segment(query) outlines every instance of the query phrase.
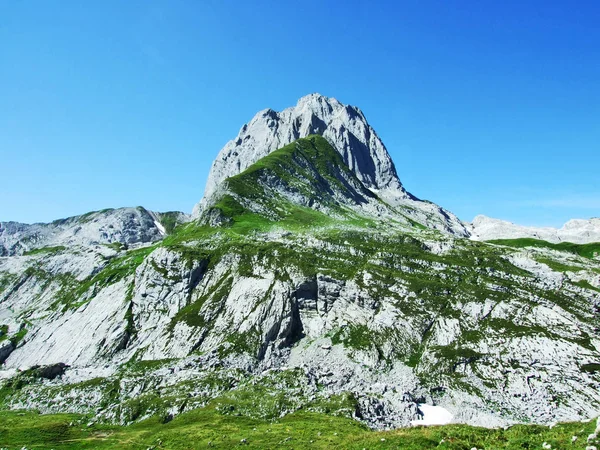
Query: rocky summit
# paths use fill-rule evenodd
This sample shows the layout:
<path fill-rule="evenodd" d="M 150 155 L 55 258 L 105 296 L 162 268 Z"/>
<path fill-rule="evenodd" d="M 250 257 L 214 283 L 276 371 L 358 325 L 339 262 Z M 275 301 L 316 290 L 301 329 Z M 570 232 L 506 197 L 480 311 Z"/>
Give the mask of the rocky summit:
<path fill-rule="evenodd" d="M 335 99 L 316 94 L 311 94 L 300 99 L 295 107 L 288 108 L 280 112 L 269 109 L 258 112 L 250 122 L 242 127 L 237 137 L 225 145 L 213 163 L 207 182 L 203 199 L 194 208 L 193 217 L 198 218 L 211 202 L 219 187 L 226 178 L 239 174 L 261 159 L 274 151 L 309 135 L 322 135 L 340 155 L 346 167 L 352 172 L 365 188 L 377 194 L 379 198 L 394 207 L 402 207 L 406 214 L 414 216 L 416 220 L 430 227 L 460 235 L 467 236 L 468 232 L 462 222 L 450 212 L 430 202 L 421 201 L 406 191 L 402 185 L 386 148 L 359 108 L 343 104 Z"/>
<path fill-rule="evenodd" d="M 208 406 L 218 414 L 275 420 L 297 410 L 349 417 L 379 429 L 419 424 L 452 422 L 493 427 L 532 422 L 541 424 L 587 419 L 600 415 L 600 251 L 592 221 L 559 234 L 529 234 L 483 217 L 468 225 L 442 208 L 405 191 L 388 152 L 359 109 L 313 93 L 282 112 L 262 110 L 220 152 L 211 169 L 205 195 L 190 217 L 182 213 L 156 213 L 140 208 L 106 210 L 44 224 L 1 223 L 0 230 L 0 401 L 2 408 L 92 414 L 94 422 L 129 424 L 153 416 L 166 423 L 181 413 Z"/>

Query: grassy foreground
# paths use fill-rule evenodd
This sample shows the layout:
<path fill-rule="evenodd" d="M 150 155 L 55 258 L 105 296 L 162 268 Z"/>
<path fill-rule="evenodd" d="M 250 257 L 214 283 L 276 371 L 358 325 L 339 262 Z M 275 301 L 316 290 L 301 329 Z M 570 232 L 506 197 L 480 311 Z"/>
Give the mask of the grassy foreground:
<path fill-rule="evenodd" d="M 90 426 L 88 417 L 73 414 L 41 415 L 34 412 L 0 412 L 0 447 L 6 449 L 21 449 L 24 445 L 29 449 L 164 449 L 244 448 L 267 449 L 274 448 L 297 449 L 432 449 L 541 449 L 544 442 L 554 449 L 585 449 L 588 435 L 594 432 L 596 422 L 561 424 L 551 428 L 531 425 L 514 426 L 506 430 L 492 430 L 461 425 L 452 425 L 436 427 L 416 427 L 383 432 L 373 432 L 354 420 L 322 414 L 300 412 L 288 415 L 276 422 L 269 422 L 240 417 L 224 416 L 211 406 L 180 415 L 165 425 L 154 418 L 126 427 L 95 424 Z"/>

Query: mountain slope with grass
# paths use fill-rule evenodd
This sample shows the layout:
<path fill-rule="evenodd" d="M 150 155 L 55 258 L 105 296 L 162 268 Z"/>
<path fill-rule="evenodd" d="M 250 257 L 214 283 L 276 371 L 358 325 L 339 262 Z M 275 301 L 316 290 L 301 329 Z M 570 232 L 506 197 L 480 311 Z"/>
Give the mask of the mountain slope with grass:
<path fill-rule="evenodd" d="M 317 414 L 353 419 L 371 428 L 384 429 L 430 422 L 430 411 L 442 412 L 447 421 L 492 427 L 531 422 L 542 424 L 593 418 L 600 413 L 600 261 L 593 245 L 514 241 L 478 242 L 440 226 L 436 218 L 410 204 L 391 202 L 362 179 L 325 135 L 309 134 L 265 155 L 217 184 L 192 222 L 177 214 L 138 216 L 162 233 L 132 242 L 87 240 L 46 240 L 43 245 L 0 258 L 0 405 L 5 409 L 35 409 L 45 413 L 67 413 L 88 417 L 101 428 L 136 423 L 166 423 L 197 410 L 213 417 L 275 423 L 288 414 Z M 68 222 L 85 229 L 81 216 Z"/>
<path fill-rule="evenodd" d="M 253 218 L 267 226 L 279 223 L 285 228 L 293 225 L 308 228 L 318 225 L 337 224 L 347 222 L 362 222 L 367 218 L 385 220 L 398 225 L 403 224 L 408 228 L 425 226 L 410 218 L 413 210 L 391 207 L 363 185 L 343 161 L 341 157 L 325 139 L 317 134 L 299 140 L 268 155 L 241 173 L 225 180 L 212 195 L 213 202 L 207 205 L 200 221 L 214 226 L 233 221 L 242 222 Z"/>

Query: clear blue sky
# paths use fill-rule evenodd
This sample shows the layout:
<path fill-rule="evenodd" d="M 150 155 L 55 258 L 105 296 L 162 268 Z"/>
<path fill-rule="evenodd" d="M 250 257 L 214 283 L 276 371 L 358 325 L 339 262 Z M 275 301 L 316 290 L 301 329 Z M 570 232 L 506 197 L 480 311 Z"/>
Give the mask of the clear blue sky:
<path fill-rule="evenodd" d="M 260 109 L 290 107 L 303 95 L 316 91 L 360 107 L 384 141 L 409 192 L 447 207 L 466 221 L 481 213 L 525 224 L 558 226 L 571 217 L 600 217 L 600 1 L 520 1 L 428 0 L 376 2 L 336 1 L 105 1 L 0 0 L 0 220 L 46 221 L 108 207 L 141 205 L 154 210 L 190 210 L 202 195 L 209 167 L 221 147 Z"/>

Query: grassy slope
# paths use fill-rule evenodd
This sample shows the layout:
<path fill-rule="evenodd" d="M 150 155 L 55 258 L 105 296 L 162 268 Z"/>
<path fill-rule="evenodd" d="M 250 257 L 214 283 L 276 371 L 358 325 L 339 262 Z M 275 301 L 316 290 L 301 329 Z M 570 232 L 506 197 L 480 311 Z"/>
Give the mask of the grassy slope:
<path fill-rule="evenodd" d="M 552 428 L 528 425 L 514 426 L 506 430 L 492 430 L 460 425 L 451 425 L 440 427 L 419 427 L 382 432 L 372 432 L 353 420 L 321 414 L 300 412 L 289 415 L 275 422 L 269 422 L 241 417 L 223 416 L 210 406 L 180 415 L 170 422 L 162 425 L 157 419 L 151 419 L 126 427 L 99 425 L 87 426 L 89 418 L 72 414 L 48 415 L 39 415 L 33 412 L 0 412 L 0 447 L 13 449 L 25 446 L 30 449 L 153 449 L 245 448 L 268 449 L 272 448 L 351 449 L 383 449 L 398 448 L 410 450 L 436 449 L 539 449 L 545 441 L 554 448 L 585 449 L 587 436 L 594 431 L 595 422 L 561 424 Z M 572 443 L 572 436 L 578 436 L 577 442 Z"/>
<path fill-rule="evenodd" d="M 55 246 L 53 247 L 44 247 L 31 250 L 24 252 L 23 255 L 27 256 L 31 255 L 44 254 L 50 254 L 57 253 L 66 249 L 66 247 L 62 246 Z"/>
<path fill-rule="evenodd" d="M 318 135 L 312 135 L 306 138 L 300 139 L 282 148 L 275 151 L 258 161 L 243 172 L 228 179 L 229 186 L 235 193 L 246 196 L 251 196 L 255 194 L 262 194 L 261 189 L 257 182 L 258 178 L 266 172 L 270 172 L 288 185 L 293 185 L 299 190 L 311 195 L 316 195 L 321 201 L 329 192 L 315 191 L 316 187 L 327 188 L 333 187 L 348 192 L 348 187 L 341 182 L 338 174 L 343 174 L 348 178 L 355 178 L 354 174 L 348 169 L 338 152 L 322 137 Z"/>
<path fill-rule="evenodd" d="M 266 230 L 274 225 L 295 231 L 310 227 L 330 225 L 334 222 L 328 215 L 314 209 L 291 202 L 280 195 L 265 191 L 265 179 L 277 179 L 285 190 L 302 196 L 308 203 L 313 202 L 326 207 L 351 223 L 362 220 L 336 201 L 334 192 L 352 198 L 374 196 L 366 188 L 357 192 L 342 179 L 354 180 L 359 187 L 360 183 L 344 163 L 341 157 L 323 137 L 314 135 L 296 141 L 266 156 L 241 173 L 226 180 L 228 192 L 210 209 L 217 210 L 225 217 L 242 233 L 255 230 Z M 269 212 L 269 217 L 263 214 L 254 213 L 240 203 L 254 202 Z"/>
<path fill-rule="evenodd" d="M 170 212 L 158 213 L 160 222 L 164 227 L 167 234 L 171 234 L 177 225 L 177 221 L 180 213 L 176 211 L 168 211 Z"/>
<path fill-rule="evenodd" d="M 542 240 L 531 238 L 521 238 L 519 239 L 503 239 L 486 241 L 494 244 L 503 245 L 518 248 L 534 247 L 541 248 L 545 248 L 574 254 L 587 258 L 592 258 L 600 255 L 600 243 L 579 244 L 569 243 L 571 242 L 552 243 Z"/>

